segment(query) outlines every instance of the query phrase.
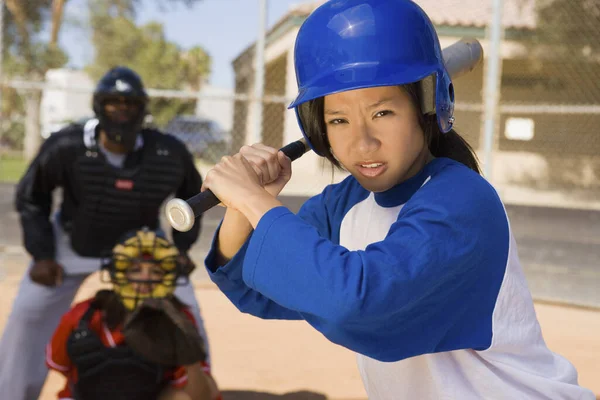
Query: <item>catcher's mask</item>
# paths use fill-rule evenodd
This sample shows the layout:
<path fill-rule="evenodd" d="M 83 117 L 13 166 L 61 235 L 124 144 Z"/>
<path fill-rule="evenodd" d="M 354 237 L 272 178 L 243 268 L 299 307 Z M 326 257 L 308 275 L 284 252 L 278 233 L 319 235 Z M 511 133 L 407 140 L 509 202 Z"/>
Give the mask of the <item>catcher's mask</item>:
<path fill-rule="evenodd" d="M 178 260 L 179 250 L 161 234 L 143 227 L 141 230 L 129 233 L 113 248 L 111 258 L 102 265 L 102 281 L 107 282 L 105 272 L 108 272 L 109 280 L 114 286 L 113 290 L 118 294 L 127 310 L 133 310 L 142 301 L 147 298 L 162 298 L 172 296 L 176 286 L 187 283 L 188 277 L 184 270 L 183 266 Z"/>

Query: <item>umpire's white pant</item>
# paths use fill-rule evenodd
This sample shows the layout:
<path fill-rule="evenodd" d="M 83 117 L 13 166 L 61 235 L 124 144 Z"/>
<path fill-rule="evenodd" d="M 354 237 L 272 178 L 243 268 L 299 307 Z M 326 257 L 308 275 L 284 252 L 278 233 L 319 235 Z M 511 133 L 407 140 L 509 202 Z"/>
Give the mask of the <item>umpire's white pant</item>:
<path fill-rule="evenodd" d="M 101 260 L 93 258 L 85 258 L 78 255 L 71 249 L 68 237 L 56 223 L 54 227 L 56 242 L 56 260 L 65 270 L 63 284 L 58 287 L 48 287 L 32 282 L 27 271 L 21 282 L 0 342 L 0 398 L 15 400 L 35 400 L 39 397 L 48 372 L 45 362 L 45 347 L 57 326 L 62 315 L 69 309 L 80 286 L 90 274 L 99 270 Z M 187 285 L 178 287 L 175 293 L 181 301 L 190 306 L 208 350 L 208 341 L 200 309 L 192 286 L 189 282 Z"/>

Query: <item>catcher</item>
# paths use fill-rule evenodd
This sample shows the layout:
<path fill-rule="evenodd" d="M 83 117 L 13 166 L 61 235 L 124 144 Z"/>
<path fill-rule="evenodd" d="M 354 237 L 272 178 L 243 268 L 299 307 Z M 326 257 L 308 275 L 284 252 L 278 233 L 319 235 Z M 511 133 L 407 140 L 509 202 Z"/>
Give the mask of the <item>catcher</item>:
<path fill-rule="evenodd" d="M 58 393 L 58 399 L 91 400 L 102 399 L 155 400 L 205 400 L 221 399 L 216 384 L 211 376 L 202 339 L 197 330 L 194 319 L 187 307 L 173 295 L 175 286 L 186 283 L 188 278 L 185 268 L 178 260 L 179 250 L 161 234 L 145 228 L 129 233 L 113 248 L 111 257 L 102 265 L 102 277 L 108 275 L 113 286 L 112 290 L 101 290 L 92 298 L 77 304 L 63 316 L 46 350 L 46 365 L 62 374 L 67 378 L 66 386 Z"/>

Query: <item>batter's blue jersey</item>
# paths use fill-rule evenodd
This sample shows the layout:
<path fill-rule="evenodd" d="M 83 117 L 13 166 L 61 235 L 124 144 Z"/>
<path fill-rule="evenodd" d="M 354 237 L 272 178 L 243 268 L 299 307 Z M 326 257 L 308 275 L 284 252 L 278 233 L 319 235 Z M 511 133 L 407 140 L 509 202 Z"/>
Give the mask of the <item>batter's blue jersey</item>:
<path fill-rule="evenodd" d="M 240 310 L 263 318 L 286 319 L 304 319 L 331 341 L 357 352 L 359 368 L 370 399 L 497 399 L 540 398 L 593 399 L 592 393 L 578 386 L 576 371 L 568 361 L 548 350 L 543 340 L 529 291 L 518 258 L 505 209 L 496 192 L 482 177 L 461 164 L 446 158 L 437 158 L 415 176 L 385 192 L 373 193 L 366 190 L 351 176 L 307 201 L 297 215 L 280 206 L 266 213 L 245 245 L 228 264 L 221 266 L 215 264 L 215 242 L 205 261 L 211 278 Z"/>

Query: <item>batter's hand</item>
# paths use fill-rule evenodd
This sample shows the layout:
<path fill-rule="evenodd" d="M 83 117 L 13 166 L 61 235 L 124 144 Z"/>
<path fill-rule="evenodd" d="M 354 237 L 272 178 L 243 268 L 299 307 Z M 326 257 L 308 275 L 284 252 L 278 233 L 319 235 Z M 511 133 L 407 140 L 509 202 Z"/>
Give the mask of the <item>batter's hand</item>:
<path fill-rule="evenodd" d="M 249 161 L 257 174 L 261 179 L 264 189 L 276 198 L 291 178 L 291 160 L 282 152 L 277 149 L 259 143 L 251 146 L 247 145 L 243 146 L 240 150 L 240 154 Z"/>
<path fill-rule="evenodd" d="M 32 281 L 41 285 L 49 287 L 60 286 L 62 283 L 64 271 L 61 265 L 54 260 L 37 260 L 29 270 L 29 276 Z"/>
<path fill-rule="evenodd" d="M 240 210 L 246 201 L 254 197 L 264 195 L 271 197 L 271 195 L 264 189 L 261 175 L 257 171 L 253 165 L 240 153 L 233 156 L 225 156 L 207 173 L 201 189 L 201 191 L 209 189 L 213 192 L 216 197 L 220 199 L 224 206 L 229 207 L 233 209 Z"/>

